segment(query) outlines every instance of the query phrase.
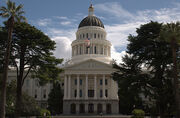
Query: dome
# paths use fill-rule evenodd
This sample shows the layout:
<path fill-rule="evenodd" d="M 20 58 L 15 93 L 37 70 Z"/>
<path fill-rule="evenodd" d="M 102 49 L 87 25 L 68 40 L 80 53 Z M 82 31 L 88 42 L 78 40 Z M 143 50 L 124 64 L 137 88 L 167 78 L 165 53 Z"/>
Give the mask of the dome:
<path fill-rule="evenodd" d="M 96 26 L 104 28 L 104 26 L 101 20 L 95 16 L 91 15 L 88 16 L 81 21 L 78 27 L 79 28 L 86 26 Z"/>

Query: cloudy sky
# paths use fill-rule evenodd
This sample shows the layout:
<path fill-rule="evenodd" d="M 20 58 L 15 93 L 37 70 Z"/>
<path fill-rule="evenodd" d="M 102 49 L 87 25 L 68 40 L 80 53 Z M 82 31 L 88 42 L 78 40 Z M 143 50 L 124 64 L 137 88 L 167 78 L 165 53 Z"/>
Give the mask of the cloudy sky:
<path fill-rule="evenodd" d="M 107 40 L 111 41 L 112 47 L 111 54 L 112 52 L 112 58 L 121 63 L 121 58 L 125 53 L 126 47 L 128 43 L 127 38 L 128 34 L 135 34 L 135 30 L 142 24 L 150 22 L 151 20 L 165 23 L 168 22 L 174 22 L 180 19 L 180 0 L 92 0 L 92 2 L 95 8 L 95 15 L 101 19 L 105 26 L 107 33 Z M 55 56 L 59 58 L 70 59 L 71 57 L 71 43 L 75 38 L 75 33 L 81 20 L 88 15 L 88 8 L 91 0 L 12 0 L 19 4 L 23 4 L 25 12 L 26 12 L 25 16 L 27 17 L 29 23 L 40 29 L 52 39 L 56 41 L 56 46 L 57 48 L 55 52 Z M 6 0 L 0 0 L 0 6 L 5 5 Z M 0 19 L 0 23 L 1 22 L 6 19 Z"/>

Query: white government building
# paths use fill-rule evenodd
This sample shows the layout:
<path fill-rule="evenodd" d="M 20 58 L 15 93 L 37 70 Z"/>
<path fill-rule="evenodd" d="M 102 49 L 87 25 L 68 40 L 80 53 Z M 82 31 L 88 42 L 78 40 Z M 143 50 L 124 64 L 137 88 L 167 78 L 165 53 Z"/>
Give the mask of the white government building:
<path fill-rule="evenodd" d="M 71 45 L 72 47 L 72 59 L 65 64 L 64 71 L 64 88 L 63 111 L 64 114 L 101 114 L 99 113 L 108 114 L 118 114 L 119 110 L 118 87 L 116 82 L 112 78 L 111 74 L 115 71 L 112 67 L 111 50 L 111 42 L 106 39 L 107 34 L 105 30 L 104 26 L 101 20 L 94 15 L 94 8 L 91 3 L 89 10 L 89 15 L 82 20 L 79 25 L 78 29 L 76 33 L 76 40 L 73 41 Z"/>

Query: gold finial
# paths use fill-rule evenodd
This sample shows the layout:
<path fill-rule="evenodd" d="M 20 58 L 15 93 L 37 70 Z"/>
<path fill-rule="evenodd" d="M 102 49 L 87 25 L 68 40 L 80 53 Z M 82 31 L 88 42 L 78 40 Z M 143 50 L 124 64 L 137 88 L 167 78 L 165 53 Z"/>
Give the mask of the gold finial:
<path fill-rule="evenodd" d="M 91 3 L 89 9 L 89 16 L 95 15 L 94 14 L 94 8 L 92 4 L 92 0 L 91 1 Z"/>

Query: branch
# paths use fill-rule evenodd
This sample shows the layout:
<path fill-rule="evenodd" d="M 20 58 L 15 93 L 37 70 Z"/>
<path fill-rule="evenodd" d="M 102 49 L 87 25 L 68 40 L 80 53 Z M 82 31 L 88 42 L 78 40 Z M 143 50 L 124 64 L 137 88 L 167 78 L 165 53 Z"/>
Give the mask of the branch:
<path fill-rule="evenodd" d="M 30 71 L 33 66 L 34 65 L 31 65 L 28 70 L 26 74 L 23 78 L 22 84 L 21 87 L 24 83 L 24 81 L 28 75 Z"/>

